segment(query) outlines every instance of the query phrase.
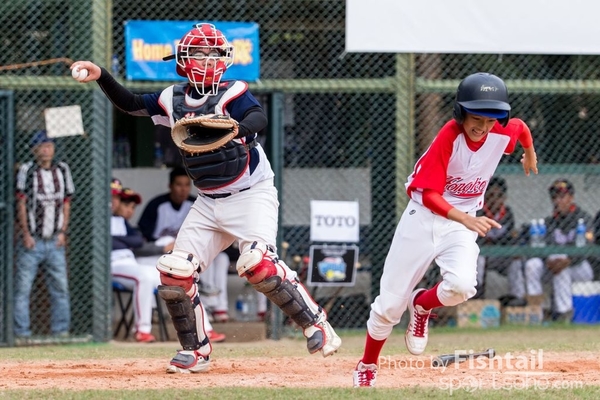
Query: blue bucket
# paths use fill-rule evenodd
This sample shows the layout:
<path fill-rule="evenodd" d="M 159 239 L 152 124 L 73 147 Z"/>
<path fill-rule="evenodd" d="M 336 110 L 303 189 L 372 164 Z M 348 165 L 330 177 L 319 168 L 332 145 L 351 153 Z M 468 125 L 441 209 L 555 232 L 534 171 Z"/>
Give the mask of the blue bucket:
<path fill-rule="evenodd" d="M 574 311 L 573 316 L 573 322 L 583 324 L 595 324 L 600 323 L 600 295 L 594 295 L 590 296 L 573 296 L 573 307 Z"/>
<path fill-rule="evenodd" d="M 573 297 L 573 318 L 572 322 L 583 324 L 596 324 L 600 323 L 600 282 L 596 281 L 590 282 L 582 282 L 574 283 L 572 287 Z"/>

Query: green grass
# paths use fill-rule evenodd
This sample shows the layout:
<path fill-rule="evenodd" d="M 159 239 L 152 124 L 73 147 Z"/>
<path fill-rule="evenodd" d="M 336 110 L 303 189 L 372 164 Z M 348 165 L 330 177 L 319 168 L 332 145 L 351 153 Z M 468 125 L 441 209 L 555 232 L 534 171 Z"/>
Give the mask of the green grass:
<path fill-rule="evenodd" d="M 58 390 L 8 391 L 0 392 L 0 399 L 19 399 L 36 400 L 40 399 L 55 400 L 72 400 L 127 399 L 156 400 L 179 399 L 183 400 L 194 399 L 220 400 L 227 399 L 269 400 L 306 399 L 326 399 L 330 400 L 361 399 L 383 400 L 396 399 L 470 399 L 503 400 L 508 398 L 519 399 L 565 400 L 572 399 L 600 399 L 600 387 L 593 386 L 582 389 L 568 390 L 521 390 L 517 389 L 509 390 L 480 390 L 473 392 L 469 392 L 462 390 L 452 392 L 431 388 L 383 389 L 375 388 L 371 389 L 337 388 L 315 389 L 298 389 L 278 388 L 274 389 L 250 388 L 203 388 L 199 390 L 182 390 L 172 389 L 125 391 L 93 390 L 79 392 Z"/>
<path fill-rule="evenodd" d="M 461 398 L 495 400 L 510 397 L 518 399 L 600 399 L 600 386 L 586 386 L 573 389 L 528 389 L 512 388 L 471 390 L 467 388 L 451 391 L 445 387 L 414 387 L 395 389 L 380 388 L 370 389 L 338 388 L 279 388 L 271 387 L 259 388 L 237 387 L 200 388 L 196 390 L 169 389 L 125 390 L 77 390 L 42 389 L 0 390 L 0 399 L 144 399 L 153 400 L 202 398 L 207 399 L 350 399 L 384 399 L 407 398 L 424 399 Z M 499 328 L 483 330 L 478 329 L 435 328 L 430 331 L 430 343 L 427 350 L 428 354 L 452 353 L 456 349 L 484 350 L 491 347 L 499 353 L 526 351 L 533 349 L 542 349 L 546 352 L 600 351 L 600 326 L 556 326 L 528 327 L 503 326 Z M 134 343 L 111 342 L 39 347 L 13 348 L 0 348 L 0 359 L 14 361 L 43 360 L 83 360 L 130 359 L 151 358 L 168 360 L 178 348 L 178 344 L 174 342 L 154 344 L 142 347 Z M 304 340 L 298 338 L 256 343 L 221 343 L 214 346 L 213 358 L 245 358 L 274 356 L 281 357 L 308 357 L 304 347 Z M 361 356 L 365 331 L 341 331 L 344 343 L 337 356 L 357 358 Z M 381 355 L 408 355 L 403 342 L 402 330 L 397 329 L 386 343 Z M 326 379 L 326 377 L 307 377 L 307 379 Z M 3 388 L 0 368 L 0 389 Z"/>
<path fill-rule="evenodd" d="M 600 351 L 600 325 L 555 325 L 535 327 L 506 326 L 490 329 L 431 328 L 427 351 L 432 354 L 450 352 L 458 348 L 475 349 L 495 348 L 497 352 L 520 351 L 542 348 L 547 351 Z M 167 358 L 180 347 L 177 342 L 157 343 L 147 346 L 140 353 L 140 345 L 133 343 L 112 342 L 108 343 L 90 343 L 55 346 L 23 347 L 15 348 L 0 348 L 0 359 L 9 360 L 26 360 L 41 359 L 64 360 L 130 358 Z M 268 341 L 269 345 L 267 349 L 254 343 L 220 343 L 215 345 L 214 355 L 233 358 L 267 356 L 272 353 L 281 356 L 306 356 L 303 338 L 287 338 L 280 341 Z M 350 355 L 359 357 L 362 353 L 365 334 L 365 330 L 337 330 L 343 339 L 344 343 L 338 354 L 345 356 Z M 384 348 L 384 353 L 407 354 L 403 339 L 403 331 L 396 328 Z"/>

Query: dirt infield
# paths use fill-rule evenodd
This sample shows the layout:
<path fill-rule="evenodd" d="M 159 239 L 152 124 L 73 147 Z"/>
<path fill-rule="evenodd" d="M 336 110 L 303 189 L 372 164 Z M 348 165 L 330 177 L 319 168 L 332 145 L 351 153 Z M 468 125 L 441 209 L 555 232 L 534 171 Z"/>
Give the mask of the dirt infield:
<path fill-rule="evenodd" d="M 303 357 L 214 357 L 210 371 L 199 374 L 186 375 L 182 374 L 170 375 L 165 373 L 166 361 L 158 358 L 94 359 L 86 362 L 79 360 L 43 361 L 3 361 L 0 370 L 0 389 L 63 389 L 67 390 L 112 389 L 149 389 L 215 387 L 313 387 L 350 387 L 352 383 L 352 371 L 357 361 L 357 356 L 336 355 L 327 359 L 315 355 Z M 541 354 L 531 351 L 512 354 L 498 354 L 494 360 L 483 359 L 450 366 L 445 369 L 431 367 L 431 357 L 399 355 L 381 359 L 377 387 L 386 388 L 408 387 L 412 386 L 435 387 L 445 390 L 453 389 L 474 390 L 481 388 L 527 388 L 531 387 L 550 388 L 574 388 L 589 385 L 600 385 L 600 364 L 594 352 L 545 352 Z"/>

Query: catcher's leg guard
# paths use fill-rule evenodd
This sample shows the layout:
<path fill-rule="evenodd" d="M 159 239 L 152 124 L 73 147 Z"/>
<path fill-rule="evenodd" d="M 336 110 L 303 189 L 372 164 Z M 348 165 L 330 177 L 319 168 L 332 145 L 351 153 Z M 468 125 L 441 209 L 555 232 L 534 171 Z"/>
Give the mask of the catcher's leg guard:
<path fill-rule="evenodd" d="M 174 327 L 177 332 L 178 338 L 184 350 L 198 350 L 205 346 L 211 347 L 209 341 L 204 331 L 201 305 L 198 296 L 194 297 L 194 304 L 181 287 L 159 285 L 158 290 L 159 296 L 164 299 L 173 322 Z M 204 355 L 210 354 L 210 349 L 208 353 L 200 352 Z"/>
<path fill-rule="evenodd" d="M 320 350 L 325 358 L 336 352 L 341 345 L 341 340 L 327 321 L 327 316 L 324 310 L 313 300 L 304 287 L 298 280 L 295 273 L 286 264 L 279 260 L 274 252 L 264 244 L 259 244 L 255 242 L 249 250 L 241 254 L 236 266 L 238 275 L 247 279 L 257 291 L 264 293 L 266 297 L 279 307 L 283 312 L 301 327 L 306 338 L 308 351 L 312 354 Z"/>
<path fill-rule="evenodd" d="M 192 299 L 198 291 L 196 280 L 201 269 L 200 262 L 196 256 L 183 250 L 176 249 L 161 256 L 157 262 L 156 267 L 159 271 L 162 284 L 168 286 L 177 286 L 183 288 L 186 294 Z"/>
<path fill-rule="evenodd" d="M 177 373 L 201 372 L 209 368 L 210 363 L 209 358 L 212 348 L 204 328 L 203 312 L 197 289 L 196 280 L 200 267 L 198 259 L 193 254 L 180 250 L 176 250 L 162 256 L 157 263 L 157 268 L 160 272 L 162 285 L 158 285 L 159 296 L 164 299 L 180 342 L 183 348 L 171 361 L 167 373 Z"/>

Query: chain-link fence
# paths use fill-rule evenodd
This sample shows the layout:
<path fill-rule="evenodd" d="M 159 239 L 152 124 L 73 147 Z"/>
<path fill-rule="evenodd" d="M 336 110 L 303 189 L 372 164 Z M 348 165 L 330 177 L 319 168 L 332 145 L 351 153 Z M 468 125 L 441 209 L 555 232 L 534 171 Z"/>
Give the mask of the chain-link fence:
<path fill-rule="evenodd" d="M 4 3 L 0 7 L 2 24 L 1 87 L 10 94 L 10 113 L 3 114 L 3 128 L 8 127 L 10 131 L 3 129 L 2 164 L 7 166 L 3 173 L 11 173 L 11 179 L 3 179 L 2 203 L 11 204 L 11 224 L 18 227 L 16 207 L 13 174 L 22 166 L 35 158 L 29 143 L 35 133 L 46 128 L 46 109 L 79 105 L 82 111 L 83 135 L 56 137 L 55 161 L 65 161 L 70 167 L 75 188 L 67 234 L 66 256 L 70 305 L 70 338 L 54 336 L 52 330 L 65 315 L 52 316 L 56 282 L 49 281 L 48 263 L 42 264 L 34 278 L 25 280 L 32 284 L 30 311 L 31 340 L 35 343 L 97 339 L 110 340 L 111 307 L 108 255 L 110 245 L 108 233 L 109 203 L 108 186 L 111 156 L 109 151 L 112 110 L 97 87 L 78 85 L 70 76 L 69 66 L 73 59 L 81 58 L 88 59 L 98 58 L 97 54 L 105 54 L 106 39 L 94 40 L 94 33 L 103 32 L 106 27 L 106 8 L 90 7 L 89 2 L 25 1 Z M 2 247 L 10 250 L 10 257 L 3 252 L 3 257 L 10 261 L 3 265 L 2 284 L 8 284 L 20 266 L 12 262 L 24 242 L 20 230 L 9 232 L 10 224 L 4 231 Z M 12 312 L 3 315 L 2 322 L 7 331 L 2 343 L 14 343 L 13 313 L 23 316 L 21 309 L 15 307 L 13 295 L 17 288 L 12 286 L 7 291 L 3 290 L 3 308 Z M 72 116 L 66 114 L 56 116 L 69 128 L 73 125 Z M 10 145 L 5 145 L 6 138 L 10 138 Z M 40 237 L 35 237 L 36 243 L 41 243 Z M 40 204 L 51 199 L 41 199 Z"/>
<path fill-rule="evenodd" d="M 345 54 L 345 1 L 211 1 L 167 3 L 158 0 L 104 2 L 36 0 L 1 4 L 2 41 L 0 86 L 10 94 L 5 113 L 14 141 L 14 155 L 6 145 L 0 149 L 3 165 L 20 164 L 32 158 L 27 142 L 33 133 L 45 127 L 45 108 L 81 105 L 85 135 L 57 138 L 56 158 L 70 164 L 75 186 L 67 251 L 73 336 L 110 339 L 111 303 L 109 268 L 108 187 L 112 166 L 139 168 L 153 165 L 155 136 L 147 132 L 152 127 L 129 121 L 111 107 L 95 84 L 82 85 L 71 79 L 68 66 L 73 59 L 89 59 L 114 71 L 123 84 L 137 93 L 158 91 L 173 82 L 125 81 L 124 22 L 131 20 L 157 20 L 248 21 L 260 24 L 261 81 L 250 83 L 250 90 L 266 102 L 276 93 L 283 104 L 283 116 L 278 133 L 283 139 L 282 164 L 282 239 L 290 244 L 286 257 L 291 266 L 305 273 L 310 243 L 309 200 L 358 200 L 360 209 L 360 267 L 355 288 L 318 288 L 313 295 L 329 307 L 331 320 L 336 327 L 363 328 L 373 296 L 377 294 L 383 263 L 397 222 L 407 200 L 402 188 L 414 162 L 425 150 L 441 126 L 452 116 L 453 96 L 460 79 L 476 71 L 488 71 L 503 77 L 509 87 L 513 116 L 524 119 L 532 128 L 542 175 L 525 178 L 519 165 L 520 151 L 503 159 L 497 174 L 506 180 L 506 203 L 514 213 L 513 237 L 519 237 L 509 246 L 482 246 L 482 255 L 509 259 L 564 254 L 576 261 L 597 256 L 593 238 L 582 248 L 574 247 L 576 222 L 562 228 L 562 236 L 549 232 L 546 248 L 528 247 L 529 221 L 554 215 L 548 188 L 556 179 L 567 179 L 573 184 L 575 201 L 589 216 L 587 231 L 594 231 L 593 218 L 598 211 L 600 142 L 597 138 L 600 103 L 599 56 L 408 54 Z M 33 302 L 35 335 L 49 334 L 49 298 L 42 279 L 36 279 Z M 512 293 L 507 267 L 489 268 L 483 298 L 495 298 Z M 547 309 L 556 311 L 558 292 L 569 303 L 575 273 L 570 275 L 557 291 L 557 275 L 542 276 Z M 8 199 L 14 192 L 10 179 L 3 179 L 0 203 L 13 205 Z M 3 221 L 2 248 L 12 248 L 12 225 Z M 9 327 L 9 291 L 3 290 L 5 303 L 0 315 L 5 327 Z M 9 285 L 12 266 L 4 268 L 0 285 Z M 597 278 L 598 267 L 591 261 L 592 276 L 583 274 L 587 282 Z M 11 342 L 9 328 L 0 342 Z M 425 281 L 435 282 L 435 267 Z M 528 272 L 524 261 L 520 271 Z"/>

